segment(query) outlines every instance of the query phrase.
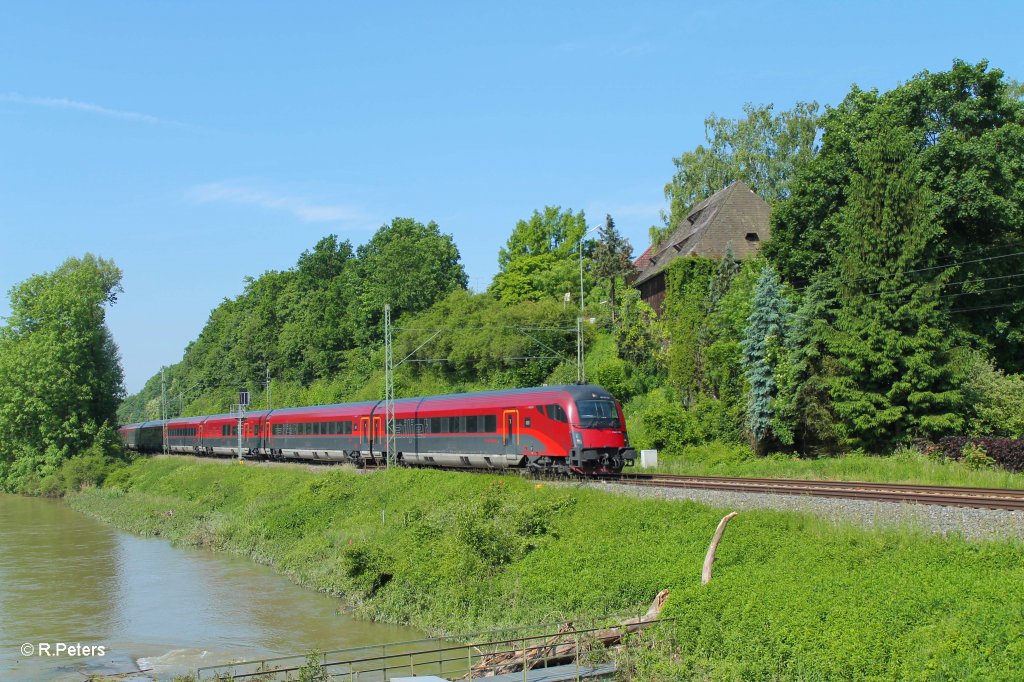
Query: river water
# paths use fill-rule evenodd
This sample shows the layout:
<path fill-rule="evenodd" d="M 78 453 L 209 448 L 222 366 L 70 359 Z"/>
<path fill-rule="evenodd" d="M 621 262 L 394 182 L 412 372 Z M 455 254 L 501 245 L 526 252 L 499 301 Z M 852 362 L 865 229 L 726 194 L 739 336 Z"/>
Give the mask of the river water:
<path fill-rule="evenodd" d="M 339 600 L 297 586 L 268 569 L 245 560 L 200 550 L 173 548 L 165 540 L 141 538 L 122 533 L 59 502 L 0 494 L 0 680 L 81 680 L 90 673 L 112 674 L 151 668 L 149 675 L 162 679 L 203 666 L 238 660 L 303 653 L 314 648 L 328 650 L 419 638 L 423 635 L 411 629 L 358 621 L 339 613 Z M 47 643 L 54 654 L 60 644 L 104 647 L 103 655 L 71 656 L 63 647 L 58 655 L 40 655 L 40 648 Z M 33 646 L 32 656 L 22 653 L 23 645 Z"/>

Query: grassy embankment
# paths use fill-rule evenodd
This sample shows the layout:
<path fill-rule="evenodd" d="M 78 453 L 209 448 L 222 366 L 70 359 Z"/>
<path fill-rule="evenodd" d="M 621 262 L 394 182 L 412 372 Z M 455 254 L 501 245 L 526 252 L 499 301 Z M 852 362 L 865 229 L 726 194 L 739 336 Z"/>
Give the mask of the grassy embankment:
<path fill-rule="evenodd" d="M 710 586 L 699 585 L 700 566 L 711 534 L 723 511 L 688 503 L 637 500 L 593 490 L 535 484 L 514 478 L 403 470 L 365 475 L 338 468 L 312 473 L 298 467 L 252 467 L 162 457 L 140 460 L 112 476 L 104 486 L 69 496 L 70 504 L 127 530 L 239 554 L 270 565 L 299 583 L 344 596 L 365 617 L 407 622 L 433 630 L 464 631 L 504 624 L 547 622 L 572 617 L 643 609 L 659 589 L 673 590 L 665 616 L 679 619 L 655 636 L 662 644 L 635 657 L 639 679 L 842 679 L 1010 679 L 1024 667 L 1024 545 L 1010 542 L 967 543 L 901 531 L 872 531 L 836 527 L 804 515 L 764 511 L 742 513 L 728 528 Z"/>
<path fill-rule="evenodd" d="M 875 456 L 855 452 L 841 456 L 816 458 L 802 458 L 785 455 L 757 457 L 745 446 L 721 444 L 709 444 L 700 446 L 682 447 L 669 454 L 659 456 L 659 466 L 656 470 L 663 473 L 697 475 L 864 481 L 959 486 L 1024 489 L 1024 473 L 1012 473 L 999 468 L 987 468 L 975 469 L 960 462 L 935 460 L 909 448 L 888 456 Z"/>

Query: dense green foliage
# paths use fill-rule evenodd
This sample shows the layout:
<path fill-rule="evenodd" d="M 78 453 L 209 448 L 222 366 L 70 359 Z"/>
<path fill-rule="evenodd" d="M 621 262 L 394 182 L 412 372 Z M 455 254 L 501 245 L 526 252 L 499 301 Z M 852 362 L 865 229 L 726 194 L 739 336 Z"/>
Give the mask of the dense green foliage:
<path fill-rule="evenodd" d="M 975 343 L 992 350 L 1000 368 L 1019 372 L 1024 366 L 1024 308 L 1015 276 L 1020 273 L 1022 258 L 1007 256 L 1024 250 L 1024 102 L 1011 96 L 1002 72 L 982 61 L 974 66 L 957 60 L 950 71 L 920 74 L 890 92 L 864 91 L 855 86 L 840 105 L 828 109 L 820 121 L 822 132 L 820 152 L 790 182 L 791 195 L 775 206 L 772 217 L 772 237 L 764 252 L 776 262 L 784 279 L 804 285 L 841 258 L 842 241 L 837 238 L 849 216 L 846 207 L 856 189 L 855 172 L 865 143 L 887 136 L 909 142 L 913 148 L 914 175 L 907 181 L 927 191 L 937 233 L 931 256 L 935 264 L 963 264 L 947 271 L 951 275 L 943 292 L 952 299 L 957 325 L 977 336 Z"/>
<path fill-rule="evenodd" d="M 499 269 L 489 289 L 500 299 L 512 303 L 520 301 L 539 300 L 545 297 L 556 297 L 560 299 L 567 294 L 579 304 L 575 291 L 579 291 L 579 256 L 580 243 L 587 231 L 586 219 L 583 212 L 575 213 L 570 209 L 564 210 L 557 206 L 546 206 L 543 211 L 535 211 L 529 219 L 518 221 L 505 246 L 500 249 L 498 259 Z M 593 251 L 593 241 L 585 241 L 582 246 L 587 255 Z M 592 284 L 589 271 L 590 262 L 588 257 L 588 284 Z"/>
<path fill-rule="evenodd" d="M 122 375 L 117 348 L 106 325 L 106 307 L 115 303 L 120 289 L 121 272 L 113 262 L 90 255 L 68 259 L 54 272 L 33 276 L 10 291 L 11 316 L 0 330 L 0 490 L 38 492 L 41 486 L 50 492 L 61 487 L 58 478 L 63 464 L 74 456 L 87 452 L 94 466 L 102 470 L 110 460 L 123 456 L 113 431 L 118 403 L 123 394 Z"/>
<path fill-rule="evenodd" d="M 670 341 L 665 372 L 676 393 L 661 397 L 661 406 L 635 412 L 640 422 L 650 417 L 650 434 L 677 433 L 676 446 L 707 437 L 738 443 L 748 439 L 761 451 L 770 432 L 774 445 L 807 454 L 843 452 L 857 447 L 883 453 L 915 439 L 962 433 L 1012 436 L 1019 432 L 1020 376 L 1024 354 L 1024 304 L 1018 294 L 1024 245 L 1024 110 L 999 71 L 957 61 L 949 72 L 921 75 L 885 94 L 854 88 L 844 102 L 817 120 L 821 133 L 820 150 L 791 167 L 780 192 L 761 190 L 773 204 L 773 234 L 763 253 L 785 282 L 776 305 L 793 310 L 765 348 L 757 347 L 764 330 L 740 343 L 759 313 L 752 284 L 765 263 L 755 260 L 738 268 L 726 257 L 717 265 L 694 258 L 680 259 L 669 266 L 665 324 Z M 657 435 L 653 442 L 674 441 Z"/>
<path fill-rule="evenodd" d="M 257 467 L 162 458 L 137 462 L 104 486 L 72 497 L 72 504 L 128 530 L 242 555 L 270 565 L 300 583 L 342 596 L 364 615 L 450 632 L 643 610 L 661 588 L 672 591 L 663 616 L 678 618 L 655 636 L 662 645 L 636 662 L 638 679 L 952 679 L 1010 679 L 1024 662 L 1024 624 L 1018 616 L 1024 602 L 1024 552 L 1020 544 L 943 539 L 899 531 L 873 531 L 834 526 L 803 515 L 763 511 L 742 513 L 732 523 L 719 550 L 712 584 L 700 585 L 700 567 L 709 538 L 723 512 L 684 502 L 641 500 L 568 486 L 540 486 L 512 478 L 401 470 L 368 475 L 336 469 L 311 473 L 297 467 Z"/>
<path fill-rule="evenodd" d="M 828 385 L 834 410 L 851 445 L 875 449 L 909 438 L 932 437 L 960 429 L 962 396 L 953 379 L 951 325 L 939 294 L 950 272 L 932 269 L 938 230 L 928 198 L 914 186 L 916 175 L 909 144 L 890 134 L 860 146 L 848 201 L 841 221 L 835 275 L 838 297 L 824 344 L 837 365 Z"/>

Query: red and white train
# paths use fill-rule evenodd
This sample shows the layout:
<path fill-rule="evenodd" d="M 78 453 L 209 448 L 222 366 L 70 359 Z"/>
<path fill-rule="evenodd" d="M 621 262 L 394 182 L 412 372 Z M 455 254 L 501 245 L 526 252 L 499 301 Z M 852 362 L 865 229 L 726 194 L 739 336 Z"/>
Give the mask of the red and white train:
<path fill-rule="evenodd" d="M 395 441 L 398 463 L 410 466 L 495 469 L 520 468 L 558 473 L 599 474 L 620 472 L 624 466 L 632 466 L 637 455 L 630 446 L 620 403 L 600 386 L 582 384 L 422 397 L 395 401 Z M 367 402 L 247 412 L 244 418 L 241 441 L 243 454 L 255 458 L 351 462 L 360 465 L 380 463 L 387 454 L 384 401 Z M 239 455 L 238 418 L 233 414 L 167 419 L 167 451 L 199 455 Z M 118 430 L 127 447 L 140 452 L 161 452 L 164 448 L 164 421 L 151 421 L 123 426 Z"/>

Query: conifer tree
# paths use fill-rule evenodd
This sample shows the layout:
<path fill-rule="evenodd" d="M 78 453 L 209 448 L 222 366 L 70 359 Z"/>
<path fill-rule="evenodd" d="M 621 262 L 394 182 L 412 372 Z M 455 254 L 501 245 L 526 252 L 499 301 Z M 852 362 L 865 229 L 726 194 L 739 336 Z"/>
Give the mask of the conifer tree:
<path fill-rule="evenodd" d="M 609 298 L 612 314 L 612 321 L 615 322 L 615 311 L 617 306 L 616 291 L 616 281 L 618 277 L 627 277 L 634 269 L 632 262 L 632 247 L 627 239 L 623 238 L 618 231 L 610 214 L 606 214 L 606 224 L 599 230 L 599 241 L 594 253 L 595 267 L 595 274 L 602 279 L 609 279 Z"/>
<path fill-rule="evenodd" d="M 831 277 L 818 277 L 808 286 L 798 307 L 790 317 L 775 369 L 777 393 L 774 403 L 772 431 L 781 444 L 792 446 L 802 454 L 815 454 L 822 451 L 836 451 L 839 443 L 837 420 L 831 408 L 827 383 L 829 372 L 825 358 L 824 333 L 834 316 L 834 307 L 838 297 L 835 290 L 828 288 L 835 283 Z"/>
<path fill-rule="evenodd" d="M 747 325 L 742 343 L 744 372 L 749 385 L 747 412 L 747 425 L 755 450 L 759 454 L 764 454 L 773 437 L 772 430 L 774 411 L 774 402 L 777 392 L 775 370 L 789 315 L 789 301 L 783 296 L 781 282 L 774 266 L 768 265 L 762 271 L 756 286 Z"/>
<path fill-rule="evenodd" d="M 839 292 L 834 322 L 826 332 L 825 344 L 836 365 L 836 375 L 828 380 L 833 408 L 845 427 L 848 444 L 881 452 L 911 438 L 938 436 L 963 426 L 957 410 L 963 398 L 953 383 L 950 324 L 940 293 L 953 270 L 934 267 L 937 241 L 942 235 L 927 189 L 921 186 L 912 141 L 891 132 L 859 146 L 857 156 L 858 167 L 851 183 L 850 200 L 841 218 L 836 275 Z"/>

